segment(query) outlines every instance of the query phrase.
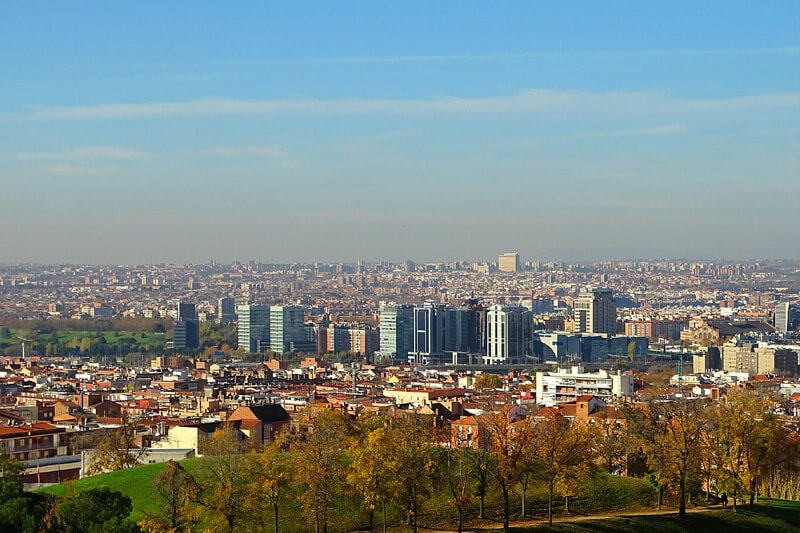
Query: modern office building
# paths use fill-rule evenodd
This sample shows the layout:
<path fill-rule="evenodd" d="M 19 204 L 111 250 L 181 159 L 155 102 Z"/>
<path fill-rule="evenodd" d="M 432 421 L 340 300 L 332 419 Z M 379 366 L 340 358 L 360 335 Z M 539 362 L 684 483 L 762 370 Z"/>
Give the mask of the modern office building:
<path fill-rule="evenodd" d="M 502 272 L 518 272 L 521 270 L 520 265 L 519 254 L 515 252 L 509 253 L 503 253 L 498 256 L 498 270 Z"/>
<path fill-rule="evenodd" d="M 177 321 L 186 320 L 197 320 L 197 315 L 195 303 L 181 302 L 178 304 Z"/>
<path fill-rule="evenodd" d="M 389 361 L 396 360 L 406 361 L 407 357 L 414 349 L 414 334 L 413 327 L 414 315 L 413 306 L 382 303 L 379 310 L 379 326 L 380 346 L 375 355 L 377 359 Z"/>
<path fill-rule="evenodd" d="M 173 331 L 173 346 L 176 350 L 195 349 L 199 346 L 199 324 L 195 304 L 184 302 L 178 303 L 177 318 Z"/>
<path fill-rule="evenodd" d="M 487 312 L 487 351 L 483 361 L 488 364 L 511 364 L 524 362 L 528 356 L 533 355 L 532 346 L 532 313 L 525 307 L 508 307 L 494 306 Z"/>
<path fill-rule="evenodd" d="M 575 302 L 573 312 L 575 325 L 573 330 L 577 333 L 604 334 L 611 335 L 616 334 L 616 323 L 617 317 L 615 300 L 610 289 L 595 288 L 581 293 Z"/>
<path fill-rule="evenodd" d="M 270 347 L 270 307 L 266 305 L 240 305 L 238 309 L 238 346 L 249 353 L 263 352 Z"/>
<path fill-rule="evenodd" d="M 270 311 L 270 349 L 278 353 L 298 351 L 316 352 L 316 343 L 309 339 L 305 327 L 305 308 L 301 306 L 271 306 Z"/>
<path fill-rule="evenodd" d="M 776 304 L 775 311 L 774 320 L 775 332 L 784 333 L 795 330 L 800 324 L 800 303 L 796 302 L 780 302 Z"/>
<path fill-rule="evenodd" d="M 235 299 L 232 297 L 223 297 L 218 300 L 217 315 L 219 323 L 223 324 L 232 322 L 236 320 L 236 310 Z"/>
<path fill-rule="evenodd" d="M 416 362 L 420 363 L 442 355 L 445 346 L 444 339 L 445 330 L 444 323 L 444 307 L 430 303 L 426 303 L 422 306 L 415 307 L 413 311 L 413 353 Z"/>

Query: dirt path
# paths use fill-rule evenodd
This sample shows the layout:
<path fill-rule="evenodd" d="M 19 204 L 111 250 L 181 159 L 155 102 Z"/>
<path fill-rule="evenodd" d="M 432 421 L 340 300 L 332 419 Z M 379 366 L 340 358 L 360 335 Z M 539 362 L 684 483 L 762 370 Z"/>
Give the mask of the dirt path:
<path fill-rule="evenodd" d="M 670 509 L 654 510 L 631 512 L 624 512 L 616 514 L 606 514 L 571 516 L 561 516 L 553 518 L 553 523 L 566 523 L 617 518 L 623 518 L 641 516 L 662 516 L 677 515 L 678 511 L 675 507 Z M 539 519 L 521 520 L 512 520 L 510 524 L 511 528 L 531 527 L 545 525 L 548 523 L 547 518 L 537 518 Z M 479 533 L 489 531 L 503 530 L 503 526 L 501 522 L 494 524 L 489 524 L 478 527 L 468 527 L 464 529 L 464 533 Z M 722 505 L 708 505 L 710 506 L 688 508 L 686 513 L 694 513 L 707 512 L 713 510 L 722 509 Z M 431 529 L 428 531 L 438 531 L 444 533 L 457 533 L 457 530 L 447 530 Z"/>

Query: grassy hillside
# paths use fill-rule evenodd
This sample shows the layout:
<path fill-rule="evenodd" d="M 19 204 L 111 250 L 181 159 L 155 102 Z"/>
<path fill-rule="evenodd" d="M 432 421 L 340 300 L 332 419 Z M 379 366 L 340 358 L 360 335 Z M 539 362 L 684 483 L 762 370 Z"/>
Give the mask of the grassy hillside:
<path fill-rule="evenodd" d="M 38 491 L 60 497 L 71 491 L 80 491 L 100 487 L 107 487 L 112 490 L 121 492 L 131 498 L 133 507 L 132 519 L 139 520 L 147 513 L 156 514 L 158 502 L 152 495 L 156 476 L 165 469 L 166 463 L 159 463 L 110 473 L 97 475 L 82 479 L 51 486 Z M 188 471 L 194 474 L 196 469 L 197 459 L 189 459 L 180 462 Z"/>
<path fill-rule="evenodd" d="M 740 508 L 738 512 L 720 509 L 691 511 L 685 519 L 678 519 L 677 513 L 661 515 L 633 515 L 604 518 L 594 518 L 589 515 L 607 512 L 653 512 L 647 504 L 646 495 L 638 485 L 639 480 L 609 476 L 596 480 L 597 490 L 591 490 L 582 500 L 578 499 L 569 522 L 556 522 L 550 530 L 545 523 L 520 525 L 512 530 L 518 533 L 542 531 L 597 533 L 655 531 L 669 533 L 707 531 L 795 533 L 800 530 L 800 502 L 764 499 L 753 507 Z M 158 499 L 153 497 L 155 477 L 166 467 L 161 463 L 95 476 L 42 489 L 41 492 L 62 496 L 70 491 L 79 491 L 102 486 L 124 493 L 133 500 L 133 520 L 139 520 L 147 513 L 157 513 Z M 426 526 L 444 530 L 454 525 L 451 507 L 436 498 L 427 501 L 422 519 Z M 296 501 L 285 506 L 282 520 L 287 531 L 302 531 L 309 526 L 300 521 Z M 350 520 L 341 520 L 332 523 L 333 530 L 353 529 L 358 522 L 359 509 L 352 508 L 353 502 L 344 500 L 338 504 L 343 506 L 337 513 L 353 514 Z M 188 459 L 180 463 L 203 484 L 202 459 Z M 469 531 L 497 531 L 497 522 L 482 521 L 482 525 L 473 524 Z M 529 510 L 539 517 L 543 517 L 545 512 L 537 498 L 533 495 Z M 406 531 L 402 528 L 393 527 L 392 531 Z M 402 523 L 402 518 L 395 517 L 397 523 Z"/>

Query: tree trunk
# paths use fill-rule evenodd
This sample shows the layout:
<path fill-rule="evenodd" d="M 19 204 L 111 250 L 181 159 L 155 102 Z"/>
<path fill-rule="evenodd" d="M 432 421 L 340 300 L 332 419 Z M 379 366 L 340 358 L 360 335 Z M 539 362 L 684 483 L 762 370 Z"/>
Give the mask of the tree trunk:
<path fill-rule="evenodd" d="M 522 486 L 522 493 L 521 512 L 520 517 L 523 518 L 526 516 L 526 496 L 527 484 L 525 481 Z"/>
<path fill-rule="evenodd" d="M 459 506 L 458 513 L 458 533 L 463 533 L 463 518 L 464 514 L 463 509 Z"/>
<path fill-rule="evenodd" d="M 278 533 L 279 529 L 279 521 L 278 504 L 274 502 L 273 506 L 274 512 L 274 517 L 275 523 L 274 521 L 275 529 L 275 533 Z"/>
<path fill-rule="evenodd" d="M 552 527 L 552 509 L 554 490 L 554 486 L 552 482 L 548 485 L 548 524 Z"/>
<path fill-rule="evenodd" d="M 370 508 L 369 519 L 369 529 L 370 533 L 374 533 L 374 508 Z"/>
<path fill-rule="evenodd" d="M 387 524 L 386 505 L 386 501 L 382 502 L 383 514 L 383 533 L 387 533 Z"/>
<path fill-rule="evenodd" d="M 679 508 L 679 518 L 686 518 L 686 502 L 685 479 L 685 475 L 680 475 L 679 486 L 680 499 Z"/>
<path fill-rule="evenodd" d="M 565 495 L 565 510 L 566 514 L 570 514 L 570 499 L 569 495 Z"/>
<path fill-rule="evenodd" d="M 505 533 L 509 533 L 510 529 L 510 502 L 509 491 L 507 486 L 503 486 L 502 495 L 503 493 L 504 509 L 504 518 L 503 527 Z"/>
<path fill-rule="evenodd" d="M 485 496 L 483 493 L 480 495 L 479 510 L 479 517 L 480 519 L 484 519 L 484 504 Z"/>
<path fill-rule="evenodd" d="M 657 492 L 657 510 L 661 511 L 662 509 L 662 505 L 663 489 L 659 484 Z"/>

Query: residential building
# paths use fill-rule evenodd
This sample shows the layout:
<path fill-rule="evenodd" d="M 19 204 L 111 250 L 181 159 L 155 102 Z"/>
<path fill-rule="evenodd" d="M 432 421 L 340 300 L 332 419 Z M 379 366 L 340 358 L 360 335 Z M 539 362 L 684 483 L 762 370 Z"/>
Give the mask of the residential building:
<path fill-rule="evenodd" d="M 717 346 L 709 346 L 705 354 L 695 354 L 693 357 L 693 373 L 700 374 L 722 369 L 722 360 L 720 350 Z"/>
<path fill-rule="evenodd" d="M 574 329 L 575 333 L 588 333 L 595 334 L 602 333 L 613 336 L 616 332 L 616 303 L 611 289 L 595 288 L 579 294 L 573 309 L 575 324 Z"/>
<path fill-rule="evenodd" d="M 14 459 L 21 461 L 53 457 L 66 454 L 66 445 L 63 440 L 67 429 L 57 427 L 45 421 L 14 426 L 0 426 L 0 451 Z"/>
<path fill-rule="evenodd" d="M 634 390 L 633 386 L 634 378 L 632 373 L 621 373 L 611 374 L 604 370 L 600 370 L 595 373 L 588 373 L 584 371 L 583 367 L 575 366 L 570 369 L 559 368 L 557 372 L 536 372 L 536 402 L 540 405 L 550 406 L 563 402 L 575 401 L 582 395 L 589 394 L 597 397 L 610 404 L 615 398 L 626 397 L 632 397 Z"/>

